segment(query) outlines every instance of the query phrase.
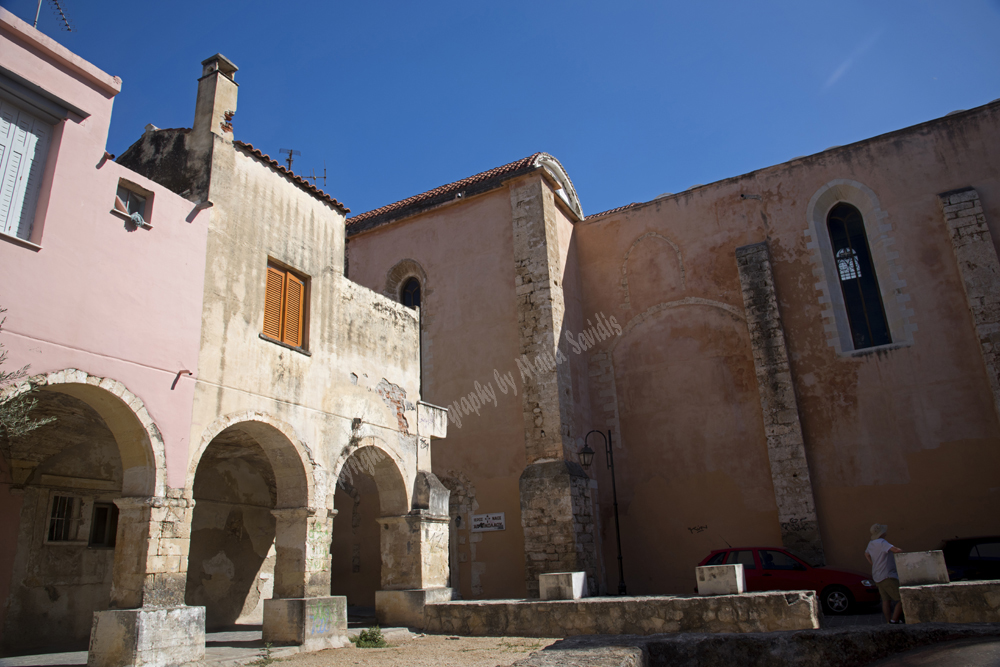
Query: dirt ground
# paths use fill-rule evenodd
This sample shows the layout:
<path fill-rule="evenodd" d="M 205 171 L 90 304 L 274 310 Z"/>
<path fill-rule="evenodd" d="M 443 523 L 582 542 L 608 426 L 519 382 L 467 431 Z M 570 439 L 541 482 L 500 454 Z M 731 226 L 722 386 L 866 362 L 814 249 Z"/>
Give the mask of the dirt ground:
<path fill-rule="evenodd" d="M 405 640 L 390 640 L 390 647 L 382 649 L 360 649 L 352 647 L 295 655 L 281 660 L 281 664 L 273 667 L 340 667 L 353 666 L 402 667 L 448 667 L 453 665 L 464 667 L 506 667 L 559 640 L 552 638 L 495 637 L 459 637 L 449 638 L 443 635 L 417 635 Z"/>

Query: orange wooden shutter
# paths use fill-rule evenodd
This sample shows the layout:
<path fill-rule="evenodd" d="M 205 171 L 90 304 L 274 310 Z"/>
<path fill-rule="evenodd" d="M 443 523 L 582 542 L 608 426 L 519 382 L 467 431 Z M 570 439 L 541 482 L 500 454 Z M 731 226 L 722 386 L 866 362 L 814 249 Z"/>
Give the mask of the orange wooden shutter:
<path fill-rule="evenodd" d="M 303 282 L 290 273 L 287 274 L 283 332 L 282 341 L 299 348 L 302 344 L 303 314 L 305 286 Z"/>
<path fill-rule="evenodd" d="M 281 319 L 285 277 L 285 273 L 267 266 L 263 334 L 281 341 L 282 324 Z"/>

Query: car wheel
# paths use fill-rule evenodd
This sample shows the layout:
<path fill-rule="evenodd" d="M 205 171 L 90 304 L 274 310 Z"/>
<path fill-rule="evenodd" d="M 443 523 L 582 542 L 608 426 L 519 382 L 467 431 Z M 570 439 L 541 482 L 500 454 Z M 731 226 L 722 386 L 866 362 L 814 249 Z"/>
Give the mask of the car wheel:
<path fill-rule="evenodd" d="M 849 610 L 853 603 L 853 598 L 848 590 L 842 587 L 832 586 L 823 591 L 821 595 L 821 602 L 825 613 L 833 615 L 845 614 Z"/>

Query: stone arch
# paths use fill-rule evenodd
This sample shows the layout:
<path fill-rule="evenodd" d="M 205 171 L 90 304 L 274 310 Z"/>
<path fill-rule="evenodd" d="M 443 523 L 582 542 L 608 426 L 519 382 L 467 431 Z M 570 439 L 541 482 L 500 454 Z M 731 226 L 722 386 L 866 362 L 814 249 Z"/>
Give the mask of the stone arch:
<path fill-rule="evenodd" d="M 333 469 L 338 482 L 342 479 L 349 481 L 354 474 L 361 473 L 367 474 L 374 478 L 379 494 L 381 516 L 397 516 L 405 514 L 410 510 L 410 501 L 404 476 L 391 451 L 380 438 L 373 436 L 366 436 L 352 440 L 349 446 L 344 448 Z"/>
<path fill-rule="evenodd" d="M 195 475 L 205 451 L 216 437 L 225 430 L 233 426 L 237 426 L 256 441 L 264 450 L 273 469 L 277 483 L 276 509 L 309 507 L 324 508 L 327 504 L 325 496 L 317 487 L 313 472 L 316 465 L 312 453 L 298 438 L 290 425 L 265 413 L 256 411 L 247 411 L 221 416 L 207 427 L 189 464 L 186 485 L 188 489 L 193 489 Z"/>
<path fill-rule="evenodd" d="M 623 302 L 621 306 L 623 310 L 629 310 L 632 306 L 630 298 L 630 292 L 628 274 L 628 265 L 629 259 L 633 251 L 644 241 L 648 239 L 658 240 L 667 244 L 672 250 L 676 256 L 681 282 L 681 290 L 686 289 L 686 275 L 682 255 L 679 246 L 673 241 L 667 237 L 654 231 L 651 231 L 641 235 L 631 244 L 624 256 L 621 269 L 622 277 Z"/>
<path fill-rule="evenodd" d="M 812 252 L 814 271 L 820 278 L 815 287 L 821 294 L 819 301 L 829 346 L 834 347 L 838 354 L 850 354 L 855 351 L 849 322 L 827 227 L 827 216 L 837 203 L 847 203 L 858 209 L 863 217 L 865 228 L 893 345 L 911 345 L 917 326 L 912 320 L 914 313 L 908 306 L 910 298 L 900 272 L 898 253 L 893 250 L 895 240 L 888 212 L 882 210 L 876 193 L 860 182 L 847 179 L 835 179 L 825 184 L 814 193 L 807 207 L 807 246 Z"/>
<path fill-rule="evenodd" d="M 566 171 L 559 161 L 553 156 L 546 153 L 540 153 L 535 161 L 535 165 L 543 167 L 561 186 L 557 194 L 581 221 L 584 217 L 581 204 L 575 188 Z"/>
<path fill-rule="evenodd" d="M 621 335 L 615 336 L 605 352 L 610 358 L 619 342 L 627 337 L 628 333 L 658 313 L 672 309 L 687 306 L 698 306 L 714 308 L 724 311 L 738 321 L 745 323 L 745 316 L 739 308 L 726 303 L 697 297 L 685 297 L 685 298 L 655 305 L 630 320 L 623 328 Z"/>
<path fill-rule="evenodd" d="M 383 294 L 396 302 L 400 302 L 400 291 L 405 283 L 409 278 L 415 278 L 420 282 L 422 299 L 425 298 L 428 290 L 426 273 L 419 263 L 412 259 L 403 259 L 395 264 L 387 273 L 385 286 Z M 423 300 L 421 304 L 423 311 Z"/>
<path fill-rule="evenodd" d="M 66 394 L 84 402 L 99 414 L 113 434 L 121 457 L 123 474 L 122 497 L 165 496 L 166 459 L 164 442 L 159 430 L 141 399 L 133 393 L 121 382 L 112 378 L 94 376 L 77 369 L 65 369 L 42 375 L 36 375 L 19 384 L 8 395 L 12 397 L 36 389 Z"/>

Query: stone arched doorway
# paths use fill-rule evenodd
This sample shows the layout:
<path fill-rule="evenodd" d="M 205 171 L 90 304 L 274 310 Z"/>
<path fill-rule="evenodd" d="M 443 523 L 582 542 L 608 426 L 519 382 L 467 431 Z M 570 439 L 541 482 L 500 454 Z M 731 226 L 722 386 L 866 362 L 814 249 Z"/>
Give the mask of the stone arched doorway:
<path fill-rule="evenodd" d="M 221 419 L 208 429 L 189 472 L 189 483 L 195 503 L 192 521 L 185 603 L 206 607 L 206 628 L 214 629 L 241 624 L 262 625 L 264 600 L 274 597 L 301 596 L 307 570 L 300 566 L 302 545 L 285 547 L 286 533 L 310 515 L 311 475 L 302 459 L 303 448 L 295 439 L 289 427 L 265 415 L 246 413 Z"/>
<path fill-rule="evenodd" d="M 20 390 L 36 389 L 33 419 L 53 418 L 51 422 L 23 436 L 1 443 L 11 491 L 2 499 L 3 550 L 12 556 L 10 570 L 0 574 L 9 584 L 0 601 L 3 611 L 2 653 L 40 651 L 87 649 L 95 611 L 141 606 L 147 591 L 169 579 L 169 572 L 157 582 L 148 581 L 144 559 L 126 557 L 128 552 L 144 551 L 150 537 L 148 514 L 150 498 L 164 495 L 164 445 L 141 400 L 118 381 L 90 376 L 82 371 L 71 369 L 31 378 Z M 146 517 L 137 516 L 136 506 L 146 507 Z"/>
<path fill-rule="evenodd" d="M 374 621 L 376 592 L 382 588 L 383 565 L 382 560 L 382 526 L 379 522 L 382 518 L 402 515 L 409 511 L 404 481 L 398 467 L 384 450 L 373 443 L 375 439 L 367 438 L 368 443 L 353 451 L 344 463 L 337 479 L 334 500 L 337 516 L 333 525 L 331 576 L 331 595 L 347 597 L 348 614 L 352 622 Z"/>

